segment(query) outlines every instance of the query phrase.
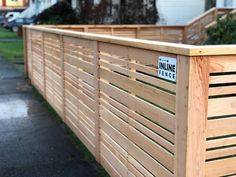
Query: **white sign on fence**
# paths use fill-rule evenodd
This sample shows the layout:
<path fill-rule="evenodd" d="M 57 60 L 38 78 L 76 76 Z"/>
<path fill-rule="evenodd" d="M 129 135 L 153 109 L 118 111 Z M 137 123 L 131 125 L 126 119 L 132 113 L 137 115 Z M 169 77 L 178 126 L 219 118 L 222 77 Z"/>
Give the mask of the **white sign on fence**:
<path fill-rule="evenodd" d="M 158 60 L 158 77 L 159 77 L 166 80 L 176 82 L 176 69 L 177 71 L 176 64 L 176 58 L 172 58 L 168 57 L 160 56 Z"/>

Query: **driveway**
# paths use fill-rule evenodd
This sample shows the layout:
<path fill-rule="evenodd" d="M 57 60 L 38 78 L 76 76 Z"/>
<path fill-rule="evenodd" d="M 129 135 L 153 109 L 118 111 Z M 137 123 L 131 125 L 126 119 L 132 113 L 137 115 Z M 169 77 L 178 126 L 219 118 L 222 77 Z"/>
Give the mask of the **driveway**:
<path fill-rule="evenodd" d="M 77 149 L 68 136 L 65 130 L 61 124 L 52 118 L 47 109 L 43 105 L 38 97 L 33 93 L 32 89 L 23 78 L 23 74 L 17 70 L 4 59 L 0 58 L 0 177 L 89 177 L 98 176 L 96 165 L 93 163 L 89 163 L 83 160 L 82 159 L 83 154 Z"/>

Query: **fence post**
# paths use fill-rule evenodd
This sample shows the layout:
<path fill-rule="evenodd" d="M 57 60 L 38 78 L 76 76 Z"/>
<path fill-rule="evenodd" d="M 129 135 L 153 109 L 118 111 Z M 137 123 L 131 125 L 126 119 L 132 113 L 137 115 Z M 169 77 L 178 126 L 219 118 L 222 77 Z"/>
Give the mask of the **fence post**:
<path fill-rule="evenodd" d="M 24 51 L 24 72 L 25 78 L 28 78 L 28 50 L 27 46 L 28 42 L 27 39 L 28 39 L 27 35 L 28 37 L 27 28 L 23 26 L 22 28 L 23 30 L 23 37 Z"/>
<path fill-rule="evenodd" d="M 135 30 L 136 28 L 135 34 L 135 38 L 138 39 L 139 39 L 140 34 L 139 36 L 141 29 L 141 27 L 136 27 Z"/>
<path fill-rule="evenodd" d="M 187 34 L 188 30 L 188 26 L 184 26 L 183 29 L 183 39 L 182 43 L 185 44 L 187 44 L 188 43 L 187 38 L 188 32 Z"/>
<path fill-rule="evenodd" d="M 209 77 L 209 66 L 207 58 L 201 57 L 192 57 L 178 56 L 177 63 L 178 64 L 177 71 L 177 78 L 176 101 L 176 119 L 175 142 L 175 177 L 205 177 L 205 164 L 206 142 L 206 129 L 207 115 L 208 99 Z"/>
<path fill-rule="evenodd" d="M 34 74 L 33 69 L 34 71 L 33 64 L 33 59 L 32 50 L 33 40 L 32 35 L 33 37 L 32 32 L 32 31 L 30 28 L 28 32 L 30 36 L 30 46 L 29 47 L 30 53 L 31 67 L 30 65 L 31 69 L 31 73 L 30 80 L 31 78 L 31 82 L 34 86 L 34 81 L 33 72 Z"/>
<path fill-rule="evenodd" d="M 43 89 L 44 98 L 47 99 L 46 96 L 46 65 L 45 62 L 46 64 L 45 59 L 46 61 L 45 56 L 45 48 L 44 44 L 45 44 L 44 40 L 45 36 L 44 38 L 44 32 L 42 32 L 42 53 L 43 67 L 43 80 L 44 84 L 43 82 L 44 86 L 44 91 Z"/>
<path fill-rule="evenodd" d="M 100 77 L 99 68 L 99 52 L 98 41 L 94 41 L 94 58 L 93 62 L 94 66 L 94 73 L 95 91 L 95 105 L 96 105 L 94 109 L 95 111 L 95 155 L 97 162 L 100 162 L 100 111 L 99 113 L 100 105 L 100 86 L 99 81 Z"/>
<path fill-rule="evenodd" d="M 61 66 L 61 71 L 62 87 L 62 120 L 65 122 L 66 121 L 65 108 L 66 107 L 65 102 L 65 80 L 64 65 L 64 47 L 63 36 L 61 35 L 59 36 L 60 44 L 60 50 Z"/>

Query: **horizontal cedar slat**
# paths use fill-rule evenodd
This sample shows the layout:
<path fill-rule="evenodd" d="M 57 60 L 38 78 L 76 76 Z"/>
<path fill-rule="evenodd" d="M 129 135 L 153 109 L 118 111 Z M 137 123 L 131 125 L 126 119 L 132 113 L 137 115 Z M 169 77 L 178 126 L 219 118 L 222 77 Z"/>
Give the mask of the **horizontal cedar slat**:
<path fill-rule="evenodd" d="M 105 107 L 105 108 L 111 112 L 116 115 L 123 120 L 123 121 L 128 122 L 128 115 L 125 113 L 121 111 L 115 107 L 111 104 L 110 105 L 109 100 L 107 101 L 104 99 L 105 95 L 104 97 L 103 95 L 103 99 L 100 100 L 100 104 Z"/>
<path fill-rule="evenodd" d="M 142 130 L 139 131 L 145 131 L 145 132 L 149 131 L 148 135 L 149 134 L 154 134 L 149 130 L 151 130 L 157 134 L 158 135 L 153 135 L 152 138 L 156 140 L 156 139 L 159 139 L 159 141 L 157 140 L 157 142 L 159 142 L 171 152 L 173 151 L 173 147 L 167 142 L 165 141 L 167 140 L 173 143 L 174 141 L 174 135 L 169 132 L 146 118 L 138 114 L 133 111 L 130 111 L 129 108 L 128 108 L 115 100 L 109 97 L 102 93 L 101 94 L 101 104 L 106 105 L 106 108 L 110 108 L 108 109 L 113 112 L 120 117 L 125 121 L 128 121 L 128 114 L 131 118 L 132 116 L 132 119 L 130 119 L 130 124 L 131 124 L 137 128 Z M 161 136 L 160 138 L 158 138 L 159 134 Z M 164 138 L 163 141 L 161 137 L 164 137 Z M 160 142 L 164 141 L 163 142 L 163 143 Z"/>
<path fill-rule="evenodd" d="M 106 133 L 101 129 L 100 131 L 101 135 L 101 141 L 105 143 L 103 144 L 107 144 L 105 145 L 109 147 L 111 146 L 116 149 L 116 150 L 119 154 L 125 158 L 128 158 L 128 152 L 122 148 L 119 144 Z M 104 142 L 109 142 L 107 143 Z"/>
<path fill-rule="evenodd" d="M 100 113 L 101 113 L 101 117 L 112 126 L 117 129 L 121 133 L 126 136 L 130 138 L 129 139 L 137 144 L 143 148 L 141 149 L 143 149 L 150 154 L 152 154 L 152 156 L 160 161 L 164 164 L 171 170 L 173 171 L 173 159 L 172 155 L 165 150 L 161 147 L 152 141 L 147 139 L 147 137 L 140 133 L 136 130 L 130 126 L 128 127 L 128 124 L 120 119 L 114 114 L 102 107 Z"/>
<path fill-rule="evenodd" d="M 206 162 L 206 177 L 211 177 L 222 176 L 226 176 L 231 174 L 235 174 L 236 172 L 235 163 L 236 165 L 236 157 L 232 158 L 230 158 L 219 160 L 212 161 Z"/>
<path fill-rule="evenodd" d="M 64 36 L 63 39 L 64 42 L 67 43 L 76 45 L 81 46 L 85 47 L 83 48 L 93 49 L 93 41 L 81 39 L 77 38 Z"/>
<path fill-rule="evenodd" d="M 101 130 L 103 131 L 110 137 L 121 147 L 126 151 L 128 151 L 128 140 L 129 142 L 128 138 L 121 133 L 113 127 L 107 122 L 105 120 L 101 119 L 100 124 Z"/>
<path fill-rule="evenodd" d="M 128 135 L 128 126 L 127 122 L 125 122 L 117 116 L 105 108 L 106 107 L 101 106 L 100 112 L 101 116 L 107 123 L 117 130 L 122 134 L 127 137 Z"/>
<path fill-rule="evenodd" d="M 102 154 L 101 157 L 101 163 L 102 165 L 106 170 L 109 174 L 115 177 L 120 177 L 121 176 L 117 171 L 109 162 Z"/>
<path fill-rule="evenodd" d="M 79 70 L 74 66 L 67 63 L 65 63 L 65 71 L 66 71 L 75 76 L 81 79 L 87 83 L 91 86 L 94 86 L 94 76 L 90 75 L 90 74 L 85 72 L 81 70 Z"/>
<path fill-rule="evenodd" d="M 113 86 L 102 81 L 100 81 L 100 83 L 101 91 L 105 93 L 109 96 L 113 98 L 121 103 L 126 105 L 126 106 L 130 105 L 130 109 L 147 117 L 154 122 L 155 122 L 169 130 L 173 132 L 174 130 L 175 123 L 174 120 L 174 115 L 171 114 L 154 106 L 149 103 L 144 101 L 121 90 Z"/>
<path fill-rule="evenodd" d="M 123 176 L 127 176 L 128 174 L 128 170 L 127 166 L 120 161 L 107 147 L 108 146 L 103 145 L 105 144 L 101 142 L 100 145 L 101 155 L 105 157 L 118 172 L 119 170 L 119 173 Z"/>
<path fill-rule="evenodd" d="M 94 73 L 93 69 L 94 69 L 92 64 L 83 60 L 82 58 L 79 58 L 75 56 L 71 55 L 65 53 L 64 56 L 64 61 L 67 62 L 72 65 L 82 69 L 83 70 L 87 72 L 92 74 Z"/>
<path fill-rule="evenodd" d="M 129 154 L 128 159 L 128 160 L 130 164 L 129 166 L 132 166 L 139 170 L 141 174 L 142 173 L 144 176 L 142 177 L 148 177 L 146 176 L 150 177 L 154 177 L 154 175 L 152 174 L 145 168 L 139 163 L 141 162 L 139 162 L 131 156 Z"/>
<path fill-rule="evenodd" d="M 100 69 L 100 73 L 101 79 L 103 79 L 114 84 L 123 89 L 133 93 L 134 94 L 141 97 L 146 100 L 154 103 L 170 111 L 175 112 L 175 96 L 160 90 L 147 85 L 130 79 L 121 75 L 117 74 L 113 72 L 108 71 L 104 69 Z"/>
<path fill-rule="evenodd" d="M 235 72 L 236 70 L 236 57 L 234 56 L 226 56 L 228 57 L 222 56 L 216 56 L 212 57 L 209 57 L 210 63 L 210 68 L 209 72 L 211 73 L 228 72 Z"/>
<path fill-rule="evenodd" d="M 227 137 L 229 138 L 224 138 L 212 140 L 208 140 L 207 143 L 207 149 L 220 147 L 227 146 L 236 145 L 236 137 Z"/>
<path fill-rule="evenodd" d="M 231 94 L 236 94 L 236 86 L 222 86 L 218 87 L 210 87 L 209 90 L 209 96 L 215 96 Z"/>
<path fill-rule="evenodd" d="M 105 67 L 113 71 L 119 72 L 121 73 L 137 79 L 147 83 L 149 83 L 165 89 L 172 92 L 175 92 L 176 86 L 175 84 L 164 81 L 157 78 L 151 77 L 147 75 L 136 72 L 134 72 L 131 70 L 125 69 L 127 68 L 120 67 L 114 64 L 110 64 L 106 62 L 101 61 L 99 62 L 101 67 Z M 131 64 L 130 67 L 131 69 L 137 69 L 135 68 L 136 67 L 132 68 L 132 66 L 135 66 L 135 64 Z M 157 69 L 156 71 L 156 76 L 157 74 Z"/>
<path fill-rule="evenodd" d="M 138 161 L 142 162 L 142 165 L 146 168 L 155 176 L 168 177 L 172 177 L 174 176 L 170 171 L 165 168 L 159 163 L 151 157 L 145 152 L 140 148 L 138 146 L 131 142 L 129 142 L 129 151 L 128 149 L 129 154 L 133 157 Z"/>
<path fill-rule="evenodd" d="M 236 155 L 236 147 L 232 147 L 228 148 L 224 148 L 216 150 L 207 151 L 206 156 L 206 158 L 207 160 L 217 158 L 225 157 L 233 155 Z"/>
<path fill-rule="evenodd" d="M 165 139 L 158 135 L 156 133 L 139 123 L 133 119 L 132 119 L 130 120 L 129 121 L 130 125 L 132 126 L 148 137 L 149 137 L 156 142 L 174 154 L 174 145 L 173 145 L 169 142 L 165 140 Z"/>
<path fill-rule="evenodd" d="M 226 118 L 211 120 L 208 121 L 207 128 L 207 137 L 213 137 L 229 135 L 236 134 L 236 117 L 231 117 L 233 118 Z"/>
<path fill-rule="evenodd" d="M 232 115 L 236 114 L 236 97 L 228 97 L 226 98 L 219 98 L 209 99 L 208 104 L 208 117 L 223 116 Z"/>
<path fill-rule="evenodd" d="M 134 128 L 130 126 L 129 127 L 129 132 L 128 130 L 129 136 L 128 136 L 130 140 L 131 141 L 141 148 L 147 153 L 162 164 L 164 166 L 168 169 L 173 172 L 174 170 L 174 160 L 173 155 L 172 155 L 164 149 L 147 137 L 138 131 Z"/>
<path fill-rule="evenodd" d="M 209 84 L 223 84 L 232 83 L 236 83 L 236 74 L 231 74 L 233 75 L 224 75 L 210 76 L 209 80 Z"/>
<path fill-rule="evenodd" d="M 65 120 L 67 121 L 67 123 L 69 126 L 73 131 L 86 146 L 93 155 L 95 155 L 95 148 L 94 146 L 81 131 L 80 132 L 78 127 L 76 127 L 75 123 L 74 123 L 69 119 Z"/>

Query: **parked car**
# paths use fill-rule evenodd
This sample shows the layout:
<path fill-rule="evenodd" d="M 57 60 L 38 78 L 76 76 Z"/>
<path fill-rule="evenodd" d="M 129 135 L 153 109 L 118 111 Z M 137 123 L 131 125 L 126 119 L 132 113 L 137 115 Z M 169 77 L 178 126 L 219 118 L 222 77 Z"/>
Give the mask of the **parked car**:
<path fill-rule="evenodd" d="M 19 17 L 20 13 L 21 12 L 7 12 L 4 17 L 3 20 L 3 24 L 1 25 L 5 28 L 8 28 L 8 23 L 13 21 L 17 18 Z"/>
<path fill-rule="evenodd" d="M 18 18 L 10 22 L 8 22 L 7 26 L 6 24 L 6 28 L 7 28 L 13 31 L 14 32 L 18 32 L 19 28 L 24 25 L 30 25 L 34 24 L 35 18 Z"/>
<path fill-rule="evenodd" d="M 19 12 L 8 12 L 7 14 L 6 12 L 5 18 L 10 22 L 16 19 L 17 18 L 18 18 L 21 13 Z"/>

